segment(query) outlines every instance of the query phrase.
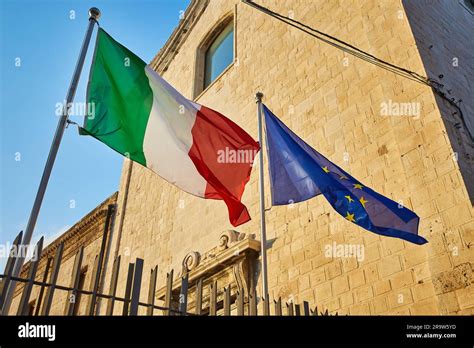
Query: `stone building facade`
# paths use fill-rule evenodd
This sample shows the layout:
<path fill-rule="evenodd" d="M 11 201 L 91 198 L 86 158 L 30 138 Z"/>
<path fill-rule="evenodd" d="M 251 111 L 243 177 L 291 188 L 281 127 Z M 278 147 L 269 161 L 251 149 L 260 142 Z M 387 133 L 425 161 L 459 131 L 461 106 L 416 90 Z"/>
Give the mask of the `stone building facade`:
<path fill-rule="evenodd" d="M 118 192 L 116 192 L 105 200 L 59 237 L 43 248 L 37 270 L 35 280 L 50 283 L 53 272 L 54 258 L 59 247 L 63 243 L 62 255 L 57 280 L 57 285 L 69 287 L 72 278 L 75 257 L 82 246 L 83 255 L 78 286 L 80 290 L 89 290 L 91 285 L 94 263 L 99 254 L 102 245 L 108 212 L 111 212 L 109 221 L 113 221 L 115 208 L 110 211 L 109 207 L 115 207 Z M 42 288 L 38 286 L 33 286 L 29 302 L 29 315 L 41 315 L 44 305 L 47 291 L 47 287 Z M 67 291 L 56 289 L 50 310 L 50 315 L 64 315 L 66 304 L 71 302 Z M 73 314 L 78 315 L 83 315 L 87 313 L 88 295 L 74 297 L 74 307 Z M 16 288 L 10 309 L 9 315 L 16 314 L 24 287 L 24 283 L 19 282 Z M 32 262 L 26 262 L 19 277 L 27 279 Z M 107 236 L 111 234 L 107 232 L 105 243 L 104 261 L 108 256 L 107 247 Z"/>
<path fill-rule="evenodd" d="M 291 1 L 259 0 L 260 4 L 348 42 L 382 59 L 443 82 L 448 94 L 461 100 L 464 122 L 454 107 L 435 94 L 431 88 L 409 80 L 348 55 L 266 15 L 237 0 L 191 1 L 182 21 L 150 65 L 186 97 L 223 113 L 257 138 L 257 122 L 254 96 L 257 91 L 264 92 L 264 103 L 306 142 L 370 187 L 415 211 L 421 218 L 419 233 L 430 241 L 427 245 L 419 246 L 397 239 L 379 236 L 357 227 L 336 214 L 322 196 L 295 205 L 271 207 L 266 169 L 266 191 L 269 284 L 270 296 L 297 301 L 306 300 L 332 312 L 348 314 L 474 314 L 474 289 L 472 274 L 474 233 L 473 186 L 473 142 L 469 135 L 474 133 L 472 89 L 473 85 L 472 39 L 473 17 L 461 1 L 430 2 L 420 1 Z M 145 259 L 145 269 L 159 266 L 158 287 L 164 286 L 167 271 L 175 269 L 175 277 L 187 271 L 186 262 L 199 269 L 199 257 L 214 249 L 224 231 L 233 229 L 228 220 L 226 206 L 220 201 L 202 200 L 180 191 L 145 168 L 125 160 L 118 198 L 118 213 L 111 248 L 128 263 L 139 257 Z M 234 24 L 234 62 L 202 92 L 202 53 L 216 32 L 231 19 Z M 256 164 L 243 198 L 254 220 L 236 228 L 238 232 L 259 238 L 258 169 Z M 381 115 L 383 103 L 416 103 L 420 108 L 419 117 Z M 334 244 L 363 246 L 364 259 L 327 257 L 325 249 Z M 262 287 L 258 260 L 249 276 L 258 290 Z M 122 274 L 117 291 L 123 294 L 126 274 Z"/>
<path fill-rule="evenodd" d="M 460 106 L 463 114 L 428 87 L 348 55 L 237 0 L 192 0 L 178 26 L 150 65 L 186 97 L 221 112 L 257 138 L 255 92 L 264 92 L 264 103 L 306 142 L 366 185 L 416 212 L 420 217 L 419 233 L 430 242 L 420 247 L 398 239 L 380 236 L 362 229 L 340 217 L 321 196 L 296 204 L 271 208 L 268 173 L 265 168 L 269 286 L 270 296 L 296 302 L 307 301 L 330 313 L 379 315 L 474 314 L 474 289 L 472 271 L 474 259 L 474 196 L 473 149 L 474 119 L 472 41 L 468 34 L 473 32 L 473 16 L 464 0 L 442 1 L 398 1 L 257 0 L 260 4 L 347 42 L 377 57 L 443 83 L 442 90 Z M 229 285 L 234 293 L 238 288 L 261 288 L 259 230 L 258 163 L 254 167 L 243 197 L 253 219 L 235 229 L 230 225 L 223 201 L 203 200 L 183 192 L 143 167 L 125 158 L 117 201 L 117 209 L 103 287 L 109 289 L 113 259 L 120 254 L 124 266 L 142 257 L 146 271 L 158 265 L 156 300 L 161 305 L 167 273 L 174 269 L 174 289 L 179 288 L 179 276 L 188 273 L 191 284 L 190 308 L 192 308 L 193 286 L 200 279 L 217 282 L 219 288 Z M 234 60 L 206 89 L 202 88 L 204 53 L 222 27 L 232 21 L 234 28 Z M 331 256 L 326 253 L 329 246 L 359 246 L 363 251 L 363 258 Z M 383 106 L 413 103 L 419 110 L 415 117 L 382 113 Z M 126 272 L 121 272 L 116 293 L 123 294 L 126 286 Z M 145 303 L 149 284 L 144 281 L 140 299 Z"/>

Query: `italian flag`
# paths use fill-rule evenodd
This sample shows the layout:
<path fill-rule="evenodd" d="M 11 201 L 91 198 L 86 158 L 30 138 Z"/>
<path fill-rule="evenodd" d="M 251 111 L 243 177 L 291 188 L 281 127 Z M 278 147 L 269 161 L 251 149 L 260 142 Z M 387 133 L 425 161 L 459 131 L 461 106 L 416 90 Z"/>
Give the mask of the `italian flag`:
<path fill-rule="evenodd" d="M 88 83 L 87 98 L 89 109 L 84 125 L 80 130 L 80 134 L 94 137 L 119 153 L 148 168 L 169 182 L 189 193 L 202 198 L 222 200 L 227 204 L 231 224 L 237 226 L 250 220 L 249 214 L 241 199 L 245 186 L 249 179 L 253 161 L 260 145 L 240 127 L 216 111 L 188 100 L 178 92 L 141 59 L 116 41 L 100 27 L 97 36 L 96 45 Z"/>

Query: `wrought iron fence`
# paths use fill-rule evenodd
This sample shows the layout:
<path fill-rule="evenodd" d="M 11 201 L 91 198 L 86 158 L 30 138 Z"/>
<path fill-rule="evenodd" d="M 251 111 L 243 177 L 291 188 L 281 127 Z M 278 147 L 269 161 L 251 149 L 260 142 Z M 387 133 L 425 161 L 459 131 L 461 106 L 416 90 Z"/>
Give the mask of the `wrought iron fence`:
<path fill-rule="evenodd" d="M 80 285 L 81 268 L 84 254 L 84 246 L 80 248 L 75 256 L 73 269 L 70 280 L 70 286 L 61 285 L 57 283 L 64 247 L 64 242 L 60 243 L 53 258 L 48 258 L 41 280 L 36 280 L 38 267 L 43 249 L 43 237 L 35 247 L 35 259 L 30 261 L 27 277 L 16 277 L 12 275 L 15 258 L 11 252 L 3 274 L 0 274 L 0 308 L 3 307 L 8 286 L 14 281 L 24 283 L 16 315 L 50 315 L 51 309 L 56 291 L 66 291 L 69 299 L 75 299 L 79 296 L 86 295 L 88 299 L 85 315 L 97 315 L 97 299 L 107 299 L 106 315 L 120 314 L 120 311 L 113 311 L 117 302 L 122 304 L 121 315 L 139 315 L 139 308 L 145 308 L 144 315 L 181 315 L 185 316 L 220 315 L 252 315 L 286 315 L 290 316 L 329 315 L 328 311 L 318 313 L 318 308 L 311 309 L 307 300 L 301 303 L 285 302 L 280 298 L 272 300 L 268 298 L 258 296 L 255 288 L 245 291 L 241 289 L 232 294 L 230 286 L 218 289 L 217 281 L 209 282 L 209 297 L 207 306 L 203 309 L 203 279 L 198 280 L 194 293 L 194 311 L 190 312 L 188 308 L 188 274 L 181 277 L 178 299 L 173 291 L 173 271 L 167 272 L 164 300 L 164 305 L 160 306 L 155 303 L 156 299 L 158 265 L 151 269 L 150 274 L 147 302 L 140 302 L 144 259 L 136 258 L 135 262 L 128 265 L 124 296 L 117 296 L 117 290 L 121 261 L 120 255 L 114 261 L 109 290 L 107 294 L 99 290 L 101 277 L 102 259 L 99 253 L 95 258 L 89 290 L 84 290 Z M 75 307 L 77 302 L 73 300 L 66 300 L 63 315 L 76 315 Z M 40 287 L 36 303 L 35 310 L 31 313 L 29 306 L 31 294 L 34 286 Z M 20 233 L 13 243 L 12 250 L 21 243 L 22 234 Z M 11 310 L 9 314 L 15 314 Z"/>

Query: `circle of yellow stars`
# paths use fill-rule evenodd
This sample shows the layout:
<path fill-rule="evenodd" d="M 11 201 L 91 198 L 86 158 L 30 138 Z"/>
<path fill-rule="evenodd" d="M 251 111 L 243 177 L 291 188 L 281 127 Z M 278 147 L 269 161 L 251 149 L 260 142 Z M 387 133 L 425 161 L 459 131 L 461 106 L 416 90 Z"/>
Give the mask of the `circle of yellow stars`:
<path fill-rule="evenodd" d="M 348 210 L 346 213 L 345 219 L 346 219 L 351 222 L 355 223 L 356 222 L 355 213 L 351 214 Z M 367 203 L 369 202 L 362 195 L 359 200 L 359 201 L 365 209 Z M 356 184 L 352 184 L 354 189 L 358 189 L 361 190 L 365 187 L 357 182 Z M 355 200 L 350 196 L 352 195 L 348 195 L 344 196 L 348 201 L 349 204 L 354 202 Z M 322 167 L 322 168 L 325 173 L 330 173 L 330 171 L 327 166 Z M 343 175 L 339 175 L 340 180 L 348 180 L 347 176 Z"/>

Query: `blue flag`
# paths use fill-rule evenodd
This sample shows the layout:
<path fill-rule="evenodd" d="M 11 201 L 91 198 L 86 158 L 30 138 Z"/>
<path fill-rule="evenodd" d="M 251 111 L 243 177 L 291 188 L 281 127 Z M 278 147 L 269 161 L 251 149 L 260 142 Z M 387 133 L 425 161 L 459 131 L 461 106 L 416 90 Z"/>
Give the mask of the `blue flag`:
<path fill-rule="evenodd" d="M 320 194 L 324 196 L 335 210 L 347 220 L 370 231 L 381 235 L 400 238 L 416 244 L 425 244 L 427 240 L 418 235 L 419 218 L 414 212 L 383 196 L 363 184 L 316 151 L 295 134 L 278 119 L 267 107 L 263 105 L 266 127 L 266 133 L 271 183 L 272 201 L 273 205 L 284 205 L 304 201 Z"/>

